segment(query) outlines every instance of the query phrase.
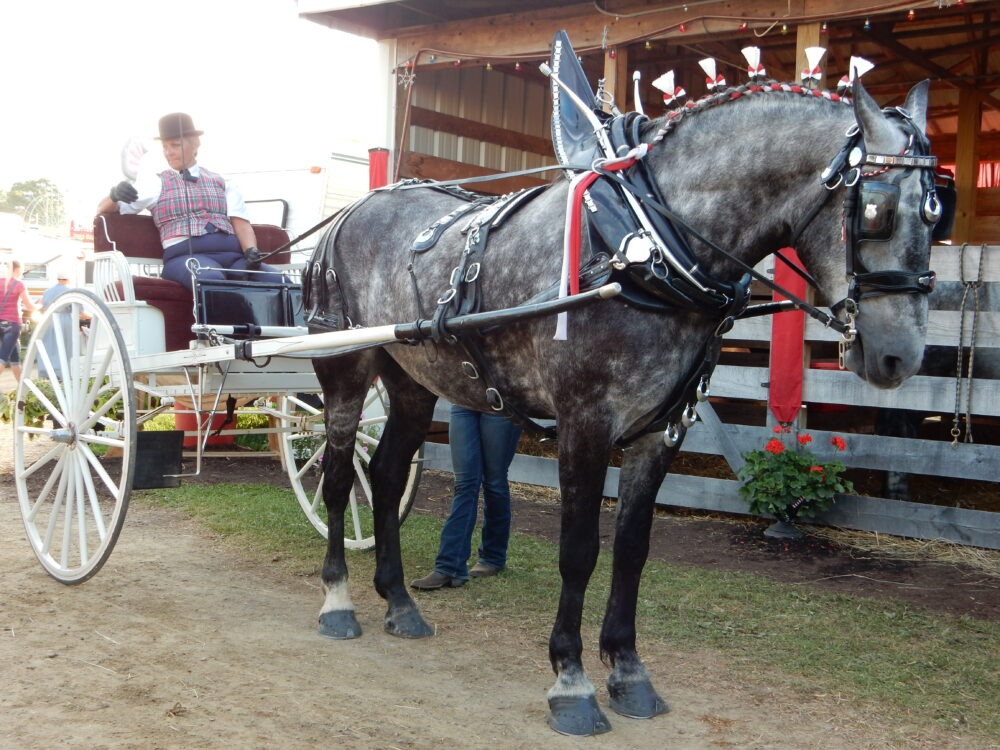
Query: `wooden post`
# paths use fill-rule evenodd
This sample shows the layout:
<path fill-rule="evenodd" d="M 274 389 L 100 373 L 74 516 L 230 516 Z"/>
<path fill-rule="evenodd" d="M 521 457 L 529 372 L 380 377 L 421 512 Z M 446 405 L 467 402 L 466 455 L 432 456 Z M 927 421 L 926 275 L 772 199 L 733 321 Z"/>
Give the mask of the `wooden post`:
<path fill-rule="evenodd" d="M 628 49 L 624 46 L 619 47 L 609 46 L 605 52 L 603 77 L 605 90 L 611 94 L 615 105 L 623 112 L 627 111 L 627 101 L 629 93 L 629 80 L 626 72 L 628 64 Z M 610 106 L 605 105 L 605 110 L 611 112 Z"/>
<path fill-rule="evenodd" d="M 825 46 L 821 41 L 821 23 L 805 23 L 797 26 L 796 33 L 796 57 L 797 67 L 792 72 L 791 80 L 796 82 L 800 80 L 801 71 L 808 67 L 805 52 L 806 47 Z M 825 72 L 815 86 L 820 89 L 825 88 Z M 824 72 L 827 66 L 822 65 Z"/>
<path fill-rule="evenodd" d="M 981 103 L 977 94 L 964 88 L 959 90 L 958 124 L 956 136 L 956 154 L 955 159 L 957 199 L 956 212 L 952 235 L 952 244 L 959 244 L 969 241 L 972 235 L 975 218 L 977 188 L 979 168 L 978 138 L 980 129 Z"/>

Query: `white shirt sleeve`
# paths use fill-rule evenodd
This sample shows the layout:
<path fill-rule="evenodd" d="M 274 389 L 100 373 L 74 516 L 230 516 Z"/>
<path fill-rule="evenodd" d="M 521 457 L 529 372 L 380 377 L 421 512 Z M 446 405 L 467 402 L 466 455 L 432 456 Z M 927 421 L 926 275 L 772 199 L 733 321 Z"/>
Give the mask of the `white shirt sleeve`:
<path fill-rule="evenodd" d="M 228 216 L 239 218 L 250 221 L 249 214 L 242 193 L 235 183 L 228 178 L 224 178 L 226 185 L 226 194 L 227 210 Z"/>

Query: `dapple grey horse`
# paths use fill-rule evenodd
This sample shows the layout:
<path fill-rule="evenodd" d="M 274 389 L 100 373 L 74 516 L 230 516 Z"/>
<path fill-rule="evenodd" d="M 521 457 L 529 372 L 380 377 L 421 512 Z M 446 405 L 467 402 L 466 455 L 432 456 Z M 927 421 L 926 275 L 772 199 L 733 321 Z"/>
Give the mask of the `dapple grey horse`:
<path fill-rule="evenodd" d="M 313 360 L 325 398 L 324 498 L 329 514 L 329 544 L 321 575 L 326 594 L 319 618 L 321 634 L 334 638 L 356 638 L 361 632 L 349 591 L 343 540 L 344 512 L 352 485 L 355 430 L 365 394 L 376 377 L 389 391 L 391 409 L 380 444 L 371 462 L 376 544 L 375 590 L 388 602 L 383 627 L 396 636 L 418 639 L 433 634 L 405 585 L 396 510 L 411 459 L 429 428 L 437 397 L 481 411 L 497 408 L 557 422 L 562 516 L 559 561 L 562 588 L 548 651 L 556 679 L 548 695 L 550 724 L 559 732 L 586 735 L 610 729 L 582 663 L 581 620 L 584 598 L 599 550 L 598 517 L 611 448 L 628 437 L 619 487 L 611 588 L 598 646 L 611 671 L 607 682 L 612 709 L 629 717 L 651 717 L 667 709 L 637 651 L 635 613 L 657 493 L 686 429 L 676 425 L 677 440 L 665 441 L 659 415 L 704 358 L 705 345 L 719 330 L 722 317 L 681 307 L 659 311 L 625 301 L 605 301 L 568 312 L 566 339 L 554 338 L 555 320 L 545 317 L 494 327 L 458 342 L 443 326 L 438 337 Z M 848 367 L 874 386 L 894 388 L 918 370 L 924 345 L 933 206 L 928 209 L 927 156 L 910 158 L 926 130 L 927 83 L 916 85 L 900 110 L 882 111 L 858 81 L 852 103 L 787 86 L 741 87 L 717 94 L 678 116 L 653 119 L 640 128 L 651 174 L 705 276 L 737 283 L 746 270 L 775 249 L 793 244 L 818 285 L 819 299 L 852 320 L 858 334 L 845 355 Z M 468 215 L 444 228 L 432 249 L 414 253 L 414 240 L 439 219 L 462 207 L 464 199 L 430 187 L 397 186 L 370 194 L 329 228 L 316 249 L 303 283 L 313 330 L 431 319 L 449 295 L 452 274 L 468 244 Z M 477 256 L 476 310 L 510 308 L 549 292 L 560 283 L 569 184 L 561 177 L 493 229 L 484 252 Z M 888 234 L 875 239 L 856 229 L 846 189 L 837 175 L 897 186 L 897 201 L 887 217 L 877 206 L 859 220 L 886 218 Z M 888 156 L 888 167 L 858 160 L 844 144 L 859 129 L 852 142 L 865 154 Z M 596 251 L 585 233 L 581 254 L 584 265 Z"/>

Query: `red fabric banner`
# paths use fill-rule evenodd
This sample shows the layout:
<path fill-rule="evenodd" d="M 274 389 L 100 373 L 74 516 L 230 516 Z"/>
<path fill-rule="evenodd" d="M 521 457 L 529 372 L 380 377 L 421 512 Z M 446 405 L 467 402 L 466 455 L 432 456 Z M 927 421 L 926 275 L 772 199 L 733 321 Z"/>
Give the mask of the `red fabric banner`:
<path fill-rule="evenodd" d="M 786 424 L 794 421 L 801 407 L 802 399 L 805 314 L 799 310 L 776 314 L 772 318 L 772 330 L 770 360 L 769 408 L 779 423 Z M 806 281 L 776 256 L 774 283 L 800 298 L 804 297 L 806 290 Z M 799 267 L 804 268 L 793 248 L 783 248 L 781 253 Z M 775 292 L 774 301 L 780 301 L 787 298 Z"/>
<path fill-rule="evenodd" d="M 382 187 L 388 184 L 388 161 L 389 153 L 388 149 L 382 148 L 371 148 L 369 151 L 369 189 L 372 190 Z"/>

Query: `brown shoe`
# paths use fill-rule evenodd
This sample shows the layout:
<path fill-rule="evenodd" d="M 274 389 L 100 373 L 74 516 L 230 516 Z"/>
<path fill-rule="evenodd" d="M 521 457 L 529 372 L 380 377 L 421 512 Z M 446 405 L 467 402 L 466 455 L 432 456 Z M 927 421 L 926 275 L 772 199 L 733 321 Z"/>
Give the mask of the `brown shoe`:
<path fill-rule="evenodd" d="M 466 580 L 451 577 L 436 570 L 426 577 L 412 581 L 410 585 L 414 589 L 427 591 L 432 590 L 436 590 L 445 587 L 460 587 L 464 585 Z"/>
<path fill-rule="evenodd" d="M 482 562 L 477 562 L 469 572 L 469 576 L 477 578 L 482 578 L 494 576 L 500 572 L 501 568 Z"/>

